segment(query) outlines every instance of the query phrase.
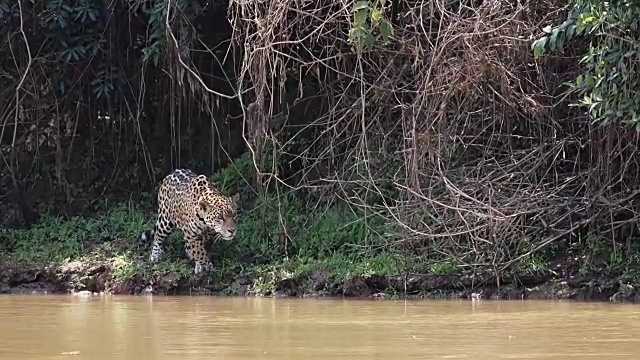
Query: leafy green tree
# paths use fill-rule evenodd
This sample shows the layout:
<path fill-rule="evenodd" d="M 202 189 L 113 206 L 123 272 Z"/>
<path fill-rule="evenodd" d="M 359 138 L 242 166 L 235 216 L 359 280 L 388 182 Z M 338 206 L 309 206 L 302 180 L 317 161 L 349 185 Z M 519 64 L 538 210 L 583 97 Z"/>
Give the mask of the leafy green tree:
<path fill-rule="evenodd" d="M 532 43 L 533 54 L 538 57 L 549 51 L 563 51 L 571 41 L 581 38 L 587 41 L 585 52 L 581 58 L 582 72 L 568 86 L 580 96 L 579 104 L 586 108 L 591 118 L 602 125 L 613 122 L 621 122 L 635 126 L 636 130 L 640 132 L 640 78 L 638 68 L 640 64 L 640 1 L 634 0 L 618 1 L 572 0 L 570 4 L 571 8 L 566 19 L 562 24 L 555 26 L 549 25 L 542 30 L 547 34 Z"/>

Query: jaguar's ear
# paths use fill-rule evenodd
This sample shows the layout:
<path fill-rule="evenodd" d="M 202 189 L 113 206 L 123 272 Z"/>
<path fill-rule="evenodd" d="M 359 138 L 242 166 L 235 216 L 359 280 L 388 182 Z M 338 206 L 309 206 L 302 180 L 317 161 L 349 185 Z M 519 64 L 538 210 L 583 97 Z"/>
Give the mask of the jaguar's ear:
<path fill-rule="evenodd" d="M 239 193 L 236 193 L 230 197 L 232 202 L 233 207 L 236 208 L 237 208 L 239 199 Z"/>
<path fill-rule="evenodd" d="M 207 212 L 209 208 L 209 204 L 203 199 L 201 199 L 198 204 L 200 210 L 204 212 Z"/>

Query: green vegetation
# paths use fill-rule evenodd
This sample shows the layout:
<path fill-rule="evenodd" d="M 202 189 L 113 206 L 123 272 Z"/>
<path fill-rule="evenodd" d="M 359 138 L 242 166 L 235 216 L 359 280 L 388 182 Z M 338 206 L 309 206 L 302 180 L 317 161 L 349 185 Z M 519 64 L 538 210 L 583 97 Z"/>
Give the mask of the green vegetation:
<path fill-rule="evenodd" d="M 58 261 L 78 258 L 94 247 L 99 247 L 125 239 L 132 240 L 139 236 L 143 230 L 153 226 L 152 219 L 145 219 L 140 211 L 130 206 L 120 205 L 115 205 L 111 208 L 107 209 L 95 218 L 88 218 L 74 217 L 66 219 L 52 213 L 50 214 L 45 213 L 41 219 L 27 230 L 8 230 L 3 235 L 3 242 L 5 255 L 11 255 L 14 260 L 20 260 L 41 262 Z"/>
<path fill-rule="evenodd" d="M 400 239 L 398 226 L 379 216 L 372 215 L 366 216 L 345 205 L 335 205 L 324 207 L 319 204 L 306 203 L 299 198 L 284 194 L 278 197 L 271 193 L 242 202 L 237 239 L 232 242 L 217 241 L 211 249 L 211 256 L 216 268 L 209 278 L 220 283 L 229 282 L 241 274 L 256 275 L 253 286 L 255 294 L 268 294 L 273 292 L 277 281 L 292 278 L 308 278 L 315 271 L 324 271 L 336 281 L 343 281 L 354 276 L 389 275 L 402 275 L 406 273 L 425 272 L 442 275 L 457 273 L 455 264 L 445 261 L 426 266 L 422 260 L 394 251 L 392 244 Z M 0 250 L 0 260 L 43 265 L 79 262 L 89 264 L 107 263 L 111 266 L 112 285 L 140 276 L 144 283 L 152 283 L 163 275 L 172 274 L 178 279 L 191 277 L 192 265 L 186 258 L 180 232 L 176 231 L 169 237 L 166 259 L 156 264 L 148 262 L 149 244 L 142 244 L 137 240 L 142 232 L 153 227 L 155 218 L 144 214 L 154 209 L 155 201 L 145 203 L 111 204 L 102 202 L 96 209 L 96 217 L 75 217 L 64 218 L 47 209 L 39 221 L 26 229 L 6 230 L 1 234 L 3 246 Z M 224 192 L 238 186 L 240 179 L 248 177 L 249 173 L 241 174 L 239 170 L 250 171 L 246 156 L 211 176 Z M 156 199 L 153 195 L 143 194 L 142 199 Z"/>
<path fill-rule="evenodd" d="M 177 233 L 172 236 L 168 260 L 159 265 L 147 263 L 148 245 L 136 242 L 140 232 L 152 226 L 157 182 L 174 168 L 187 167 L 210 176 L 224 193 L 241 193 L 238 241 L 213 245 L 212 255 L 216 270 L 208 280 L 234 293 L 251 277 L 252 292 L 267 294 L 289 282 L 328 277 L 359 294 L 364 282 L 380 282 L 371 288 L 395 293 L 409 283 L 413 292 L 509 283 L 521 288 L 556 279 L 612 282 L 612 292 L 637 293 L 636 279 L 640 174 L 638 74 L 640 10 L 637 2 L 581 0 L 514 3 L 434 0 L 427 6 L 418 1 L 316 1 L 313 5 L 277 0 L 264 3 L 167 0 L 83 0 L 0 1 L 0 55 L 0 212 L 2 260 L 9 264 L 64 264 L 60 274 L 79 263 L 109 263 L 110 279 L 92 278 L 93 270 L 86 269 L 82 286 L 89 288 L 99 281 L 134 289 L 169 282 L 180 288 L 198 288 Z M 386 284 L 375 275 L 389 275 Z"/>
<path fill-rule="evenodd" d="M 580 96 L 579 104 L 585 108 L 594 121 L 604 125 L 610 122 L 621 122 L 626 125 L 631 125 L 640 132 L 640 100 L 637 95 L 640 90 L 640 70 L 637 63 L 640 58 L 640 2 L 631 1 L 571 0 L 570 4 L 571 8 L 566 20 L 557 26 L 549 25 L 544 28 L 546 34 L 532 44 L 535 55 L 540 56 L 546 51 L 562 51 L 576 43 L 576 37 L 587 43 L 578 54 L 581 72 L 567 85 Z"/>
<path fill-rule="evenodd" d="M 325 274 L 332 283 L 341 284 L 355 277 L 429 275 L 463 275 L 466 264 L 438 255 L 427 257 L 414 255 L 393 245 L 403 243 L 399 226 L 379 216 L 368 217 L 342 204 L 325 207 L 316 206 L 314 211 L 305 211 L 314 205 L 292 196 L 267 194 L 263 197 L 254 197 L 242 202 L 238 236 L 234 242 L 216 241 L 210 251 L 215 267 L 208 280 L 223 289 L 222 293 L 235 294 L 231 285 L 238 276 L 250 275 L 249 292 L 256 295 L 270 295 L 275 293 L 280 282 L 290 279 L 309 282 L 317 272 Z M 88 267 L 105 264 L 110 268 L 108 290 L 136 279 L 143 285 L 169 281 L 177 288 L 182 281 L 191 281 L 193 266 L 185 256 L 180 232 L 174 232 L 169 238 L 166 259 L 156 264 L 148 262 L 149 245 L 138 242 L 139 235 L 145 230 L 152 228 L 155 220 L 148 212 L 154 208 L 153 194 L 142 194 L 146 201 L 139 203 L 102 203 L 96 209 L 94 217 L 61 217 L 50 210 L 27 229 L 4 230 L 1 234 L 0 260 L 5 264 L 25 263 L 36 268 L 48 265 L 67 266 L 78 263 Z M 633 294 L 640 285 L 640 249 L 636 245 L 611 251 L 603 237 L 587 234 L 586 240 L 564 249 L 555 246 L 523 257 L 501 276 L 503 280 L 518 282 L 518 276 L 558 277 L 560 272 L 552 264 L 562 267 L 575 267 L 578 275 L 586 279 L 601 276 L 619 280 L 619 294 Z M 246 168 L 247 157 L 243 157 L 234 163 L 211 176 L 226 192 L 238 185 L 238 180 L 250 176 L 237 171 Z M 401 295 L 396 288 L 387 288 L 387 296 Z M 445 292 L 434 290 L 428 296 L 444 296 Z M 84 283 L 79 283 L 77 291 L 88 286 Z M 557 260 L 562 253 L 566 258 Z"/>

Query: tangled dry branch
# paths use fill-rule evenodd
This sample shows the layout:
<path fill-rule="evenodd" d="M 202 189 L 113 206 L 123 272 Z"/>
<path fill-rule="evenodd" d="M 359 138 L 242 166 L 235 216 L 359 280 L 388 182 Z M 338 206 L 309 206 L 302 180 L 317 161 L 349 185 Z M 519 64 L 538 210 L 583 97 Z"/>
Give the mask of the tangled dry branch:
<path fill-rule="evenodd" d="M 607 234 L 614 243 L 638 216 L 637 189 L 638 182 L 637 137 L 621 128 L 592 128 L 584 117 L 567 107 L 566 96 L 557 91 L 572 69 L 557 69 L 564 60 L 555 58 L 541 64 L 531 59 L 530 44 L 543 25 L 561 10 L 554 1 L 500 0 L 451 2 L 443 0 L 386 2 L 383 14 L 393 23 L 395 36 L 390 44 L 377 44 L 373 50 L 357 52 L 347 40 L 353 21 L 353 1 L 233 0 L 228 7 L 234 34 L 233 42 L 245 49 L 238 94 L 251 85 L 254 91 L 240 97 L 246 108 L 246 133 L 252 145 L 262 147 L 253 153 L 264 154 L 266 146 L 272 146 L 279 154 L 304 165 L 295 185 L 279 177 L 276 169 L 261 169 L 263 174 L 296 188 L 306 187 L 320 194 L 335 193 L 354 206 L 365 207 L 395 220 L 404 231 L 401 244 L 421 251 L 463 258 L 467 263 L 505 266 L 559 240 L 571 240 L 594 231 Z M 289 132 L 274 130 L 273 119 L 281 115 L 289 120 Z M 312 114 L 293 109 L 311 103 L 323 110 Z M 286 90 L 288 81 L 297 81 L 299 88 L 293 98 Z M 290 149 L 297 138 L 304 146 Z M 285 106 L 288 94 L 291 106 Z"/>

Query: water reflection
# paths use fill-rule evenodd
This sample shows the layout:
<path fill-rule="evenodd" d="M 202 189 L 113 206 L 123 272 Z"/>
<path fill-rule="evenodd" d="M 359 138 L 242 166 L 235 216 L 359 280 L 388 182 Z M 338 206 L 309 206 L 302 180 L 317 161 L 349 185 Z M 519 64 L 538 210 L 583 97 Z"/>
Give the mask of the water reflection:
<path fill-rule="evenodd" d="M 2 296 L 0 300 L 0 317 L 5 325 L 0 327 L 0 359 L 58 359 L 62 358 L 87 359 L 191 359 L 214 358 L 243 359 L 359 358 L 474 359 L 542 359 L 595 358 L 618 359 L 637 358 L 640 354 L 640 310 L 634 305 L 556 302 L 512 301 L 364 301 L 190 297 L 140 297 Z"/>

